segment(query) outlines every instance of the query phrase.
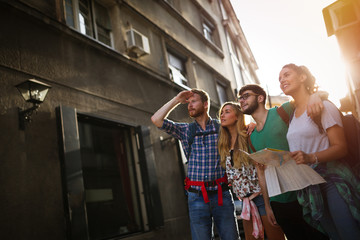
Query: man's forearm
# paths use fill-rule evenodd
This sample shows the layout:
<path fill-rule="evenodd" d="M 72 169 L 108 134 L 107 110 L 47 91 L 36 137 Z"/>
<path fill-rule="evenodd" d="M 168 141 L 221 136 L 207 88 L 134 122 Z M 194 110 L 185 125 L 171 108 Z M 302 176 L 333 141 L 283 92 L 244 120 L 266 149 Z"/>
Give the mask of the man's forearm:
<path fill-rule="evenodd" d="M 169 101 L 164 105 L 156 112 L 154 114 L 151 118 L 152 122 L 158 127 L 162 127 L 164 119 L 168 116 L 168 115 L 178 104 L 183 103 L 183 104 L 187 103 L 189 98 L 195 94 L 191 91 L 188 91 L 186 90 L 179 93 L 179 94 Z"/>
<path fill-rule="evenodd" d="M 329 93 L 325 91 L 318 91 L 315 93 L 313 93 L 318 95 L 320 99 L 324 101 L 324 100 L 328 100 Z"/>
<path fill-rule="evenodd" d="M 321 116 L 324 106 L 322 102 L 322 101 L 327 100 L 328 94 L 327 92 L 323 91 L 319 91 L 317 92 L 316 92 L 311 95 L 310 96 L 307 107 L 307 115 L 313 119 L 314 120 L 317 116 Z"/>
<path fill-rule="evenodd" d="M 168 114 L 181 102 L 175 97 L 172 99 L 155 112 L 151 118 L 151 120 L 153 123 L 155 125 L 160 128 L 161 127 L 162 127 L 164 119 L 168 116 Z"/>

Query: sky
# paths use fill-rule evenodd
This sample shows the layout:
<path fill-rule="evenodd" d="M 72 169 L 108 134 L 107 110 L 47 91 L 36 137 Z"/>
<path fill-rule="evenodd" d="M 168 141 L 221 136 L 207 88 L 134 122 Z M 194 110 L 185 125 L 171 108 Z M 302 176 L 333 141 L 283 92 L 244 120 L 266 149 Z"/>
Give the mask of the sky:
<path fill-rule="evenodd" d="M 345 79 L 345 67 L 337 41 L 335 36 L 328 37 L 322 13 L 322 9 L 336 1 L 334 0 L 231 0 L 232 4 L 249 45 L 259 68 L 256 73 L 263 87 L 269 89 L 270 95 L 278 95 L 282 93 L 279 86 L 278 76 L 281 69 L 285 64 L 292 63 L 307 66 L 315 77 L 320 89 L 329 92 L 329 99 L 339 106 L 339 99 L 345 97 L 347 90 Z"/>

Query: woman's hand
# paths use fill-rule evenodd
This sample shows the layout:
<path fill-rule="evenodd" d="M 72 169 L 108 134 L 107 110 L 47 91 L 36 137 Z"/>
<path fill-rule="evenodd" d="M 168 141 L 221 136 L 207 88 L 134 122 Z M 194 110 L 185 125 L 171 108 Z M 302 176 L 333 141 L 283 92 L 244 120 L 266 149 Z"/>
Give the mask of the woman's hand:
<path fill-rule="evenodd" d="M 315 159 L 314 154 L 307 154 L 302 151 L 295 151 L 290 153 L 291 157 L 295 160 L 296 164 L 311 164 L 315 162 L 313 161 L 317 159 L 316 158 Z"/>
<path fill-rule="evenodd" d="M 257 172 L 262 172 L 262 174 L 265 170 L 266 166 L 263 164 L 259 163 L 255 161 L 253 161 L 253 163 L 255 166 L 257 170 Z"/>
<path fill-rule="evenodd" d="M 267 215 L 268 220 L 272 226 L 277 227 L 278 225 L 278 224 L 275 217 L 272 209 L 270 208 L 272 207 L 265 207 L 266 213 L 266 217 Z"/>

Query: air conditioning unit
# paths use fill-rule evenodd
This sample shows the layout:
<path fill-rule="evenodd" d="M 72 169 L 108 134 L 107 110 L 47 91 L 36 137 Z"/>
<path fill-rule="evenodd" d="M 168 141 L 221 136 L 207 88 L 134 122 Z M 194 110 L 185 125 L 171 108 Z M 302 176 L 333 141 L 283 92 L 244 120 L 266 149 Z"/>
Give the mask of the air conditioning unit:
<path fill-rule="evenodd" d="M 150 54 L 150 50 L 148 38 L 139 32 L 134 29 L 131 29 L 126 32 L 127 40 L 127 48 L 130 53 L 135 54 L 136 57 L 139 57 L 148 54 Z"/>

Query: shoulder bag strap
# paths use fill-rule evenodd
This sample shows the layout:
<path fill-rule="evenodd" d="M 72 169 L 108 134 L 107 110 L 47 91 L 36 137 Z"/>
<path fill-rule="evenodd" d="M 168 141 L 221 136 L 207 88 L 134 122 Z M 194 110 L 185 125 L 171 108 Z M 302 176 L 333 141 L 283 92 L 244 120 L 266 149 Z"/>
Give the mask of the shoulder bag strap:
<path fill-rule="evenodd" d="M 288 127 L 289 125 L 289 116 L 282 106 L 281 106 L 277 108 L 276 107 L 277 112 L 281 118 L 285 123 Z"/>
<path fill-rule="evenodd" d="M 249 135 L 248 138 L 248 143 L 250 147 L 253 152 L 257 152 L 256 151 L 251 141 L 251 135 Z"/>

